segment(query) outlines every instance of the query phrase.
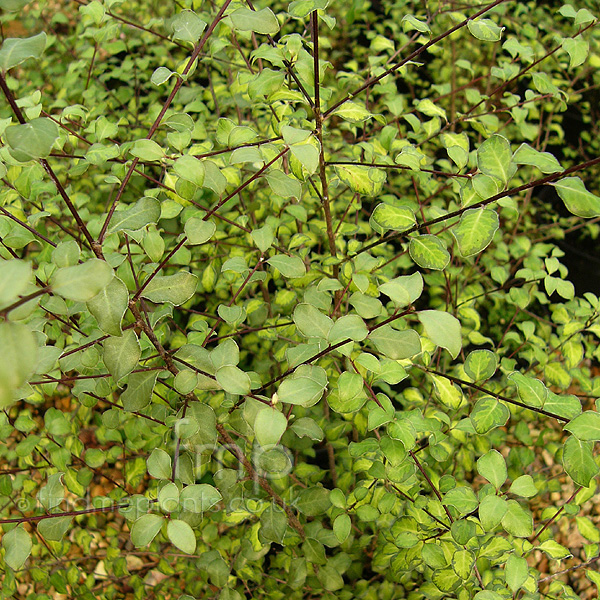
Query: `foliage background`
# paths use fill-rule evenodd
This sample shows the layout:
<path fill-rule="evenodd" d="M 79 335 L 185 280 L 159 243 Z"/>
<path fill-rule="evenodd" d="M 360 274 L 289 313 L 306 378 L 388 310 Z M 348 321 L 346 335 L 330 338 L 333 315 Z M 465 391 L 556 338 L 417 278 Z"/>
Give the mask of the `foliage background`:
<path fill-rule="evenodd" d="M 595 3 L 496 2 L 475 7 L 452 2 L 234 2 L 34 2 L 3 0 L 1 22 L 5 39 L 0 54 L 1 79 L 0 306 L 0 395 L 2 543 L 0 558 L 4 598 L 313 598 L 579 598 L 595 594 L 600 537 L 597 499 L 598 383 L 598 139 L 599 43 Z"/>

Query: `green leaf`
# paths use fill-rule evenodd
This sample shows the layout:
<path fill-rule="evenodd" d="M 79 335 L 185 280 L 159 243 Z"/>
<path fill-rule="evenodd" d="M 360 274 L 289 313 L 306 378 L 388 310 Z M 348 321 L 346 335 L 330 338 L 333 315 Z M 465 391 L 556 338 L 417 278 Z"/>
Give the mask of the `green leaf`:
<path fill-rule="evenodd" d="M 320 486 L 314 486 L 300 490 L 296 503 L 296 507 L 303 515 L 310 517 L 315 517 L 321 515 L 327 511 L 331 505 L 331 502 L 329 498 L 329 490 Z"/>
<path fill-rule="evenodd" d="M 365 403 L 367 399 L 364 389 L 364 382 L 361 376 L 357 373 L 345 371 L 339 376 L 337 383 L 337 392 L 327 395 L 327 401 L 330 407 L 336 412 L 344 414 L 352 413 L 358 411 Z"/>
<path fill-rule="evenodd" d="M 479 516 L 481 524 L 484 530 L 488 532 L 493 531 L 501 522 L 508 509 L 507 500 L 492 494 L 487 496 L 480 502 L 479 509 Z"/>
<path fill-rule="evenodd" d="M 234 28 L 244 31 L 253 31 L 256 33 L 273 35 L 279 32 L 279 23 L 276 16 L 268 7 L 257 11 L 243 7 L 234 11 L 230 16 Z"/>
<path fill-rule="evenodd" d="M 536 408 L 540 408 L 544 406 L 548 391 L 543 382 L 535 378 L 524 375 L 516 371 L 509 374 L 508 379 L 516 384 L 519 397 L 523 403 Z"/>
<path fill-rule="evenodd" d="M 45 540 L 60 542 L 63 538 L 65 534 L 70 528 L 73 518 L 69 516 L 65 516 L 63 517 L 58 517 L 46 519 L 38 522 L 37 526 L 37 530 Z"/>
<path fill-rule="evenodd" d="M 186 395 L 192 392 L 196 387 L 198 383 L 198 374 L 190 369 L 185 369 L 178 372 L 174 379 L 173 386 L 178 393 L 182 395 Z"/>
<path fill-rule="evenodd" d="M 215 374 L 217 382 L 219 383 L 226 392 L 236 395 L 245 395 L 250 393 L 251 387 L 251 380 L 247 373 L 243 371 L 236 366 L 230 365 L 226 365 L 218 368 Z"/>
<path fill-rule="evenodd" d="M 219 317 L 223 319 L 226 323 L 230 324 L 234 324 L 243 320 L 245 316 L 245 311 L 243 307 L 237 306 L 227 306 L 222 304 L 218 306 L 217 311 Z"/>
<path fill-rule="evenodd" d="M 563 453 L 563 465 L 565 470 L 574 482 L 584 487 L 588 487 L 591 481 L 600 471 L 600 469 L 594 460 L 593 449 L 593 442 L 587 441 L 582 441 L 571 435 L 564 444 Z"/>
<path fill-rule="evenodd" d="M 455 552 L 452 558 L 452 565 L 457 575 L 465 581 L 471 578 L 475 559 L 473 553 L 467 550 L 460 550 Z"/>
<path fill-rule="evenodd" d="M 120 336 L 122 332 L 121 323 L 127 309 L 129 296 L 127 286 L 116 276 L 111 279 L 110 283 L 90 300 L 87 302 L 87 307 L 90 312 L 96 319 L 101 330 L 110 335 L 115 336 Z"/>
<path fill-rule="evenodd" d="M 65 495 L 64 486 L 62 482 L 63 473 L 59 472 L 51 475 L 48 477 L 46 485 L 41 488 L 37 495 L 38 500 L 44 509 L 48 511 L 60 505 Z"/>
<path fill-rule="evenodd" d="M 395 206 L 384 203 L 380 203 L 375 208 L 370 218 L 369 223 L 372 229 L 381 235 L 387 231 L 392 230 L 400 232 L 405 231 L 416 224 L 416 220 L 413 211 L 409 207 L 403 206 Z"/>
<path fill-rule="evenodd" d="M 0 263 L 0 308 L 7 307 L 19 298 L 31 282 L 32 278 L 32 268 L 31 263 L 17 259 L 3 260 Z"/>
<path fill-rule="evenodd" d="M 19 11 L 32 0 L 0 0 L 0 8 L 5 11 L 10 12 L 15 12 Z"/>
<path fill-rule="evenodd" d="M 586 218 L 590 218 L 600 216 L 600 198 L 587 190 L 582 180 L 578 177 L 567 177 L 557 182 L 551 183 L 555 188 L 559 196 L 563 201 L 567 209 L 574 215 Z"/>
<path fill-rule="evenodd" d="M 426 234 L 410 238 L 409 247 L 409 253 L 414 262 L 421 267 L 434 270 L 444 270 L 450 261 L 450 255 L 441 239 L 434 235 Z"/>
<path fill-rule="evenodd" d="M 274 503 L 271 503 L 261 515 L 260 518 L 261 528 L 259 534 L 261 540 L 272 541 L 281 544 L 288 528 L 288 521 L 285 512 Z"/>
<path fill-rule="evenodd" d="M 502 525 L 506 532 L 513 536 L 523 538 L 531 536 L 533 532 L 533 519 L 531 513 L 520 505 L 516 500 L 509 500 L 507 503 L 507 509 L 501 521 Z"/>
<path fill-rule="evenodd" d="M 160 203 L 156 198 L 150 197 L 143 197 L 134 204 L 130 206 L 126 209 L 115 213 L 109 229 L 109 233 L 117 232 L 125 229 L 134 230 L 138 230 L 149 224 L 158 222 L 161 212 Z"/>
<path fill-rule="evenodd" d="M 184 510 L 195 513 L 202 513 L 208 511 L 216 504 L 222 500 L 222 495 L 214 486 L 207 484 L 193 484 L 185 487 L 180 494 L 180 505 Z"/>
<path fill-rule="evenodd" d="M 91 259 L 83 263 L 70 267 L 60 268 L 54 273 L 50 279 L 50 285 L 53 292 L 67 299 L 80 302 L 88 302 L 107 286 L 112 280 L 114 276 L 113 270 L 107 262 L 99 259 Z"/>
<path fill-rule="evenodd" d="M 290 145 L 290 150 L 292 154 L 310 174 L 315 173 L 318 167 L 319 161 L 319 149 L 309 142 L 307 143 Z"/>
<path fill-rule="evenodd" d="M 304 18 L 310 13 L 316 10 L 323 10 L 329 5 L 329 0 L 295 0 L 289 4 L 288 10 L 288 14 L 293 17 L 298 18 Z"/>
<path fill-rule="evenodd" d="M 499 221 L 497 213 L 492 210 L 484 208 L 478 209 L 469 209 L 463 213 L 457 226 L 452 229 L 452 232 L 457 241 L 461 255 L 464 257 L 475 255 L 485 249 L 491 242 L 499 226 Z"/>
<path fill-rule="evenodd" d="M 285 277 L 292 278 L 301 277 L 306 274 L 306 266 L 300 257 L 295 255 L 289 256 L 282 254 L 278 254 L 268 259 L 266 262 L 276 269 Z"/>
<path fill-rule="evenodd" d="M 251 234 L 254 242 L 261 252 L 266 252 L 272 244 L 275 236 L 272 227 L 267 224 L 262 227 L 258 229 L 253 230 Z"/>
<path fill-rule="evenodd" d="M 467 375 L 474 381 L 483 381 L 488 379 L 493 376 L 498 366 L 498 361 L 497 357 L 493 352 L 483 349 L 471 351 L 465 361 L 464 369 Z"/>
<path fill-rule="evenodd" d="M 508 140 L 500 135 L 494 134 L 482 143 L 477 150 L 477 165 L 480 171 L 499 180 L 506 185 L 514 173 L 514 167 L 512 163 L 512 154 Z"/>
<path fill-rule="evenodd" d="M 537 167 L 543 174 L 559 172 L 563 170 L 557 159 L 551 154 L 547 152 L 541 152 L 532 148 L 529 144 L 523 143 L 515 152 L 513 156 L 514 163 L 521 165 L 523 164 Z"/>
<path fill-rule="evenodd" d="M 119 147 L 115 144 L 106 145 L 99 143 L 95 143 L 86 150 L 85 157 L 86 161 L 96 166 L 101 166 L 109 160 L 119 156 Z"/>
<path fill-rule="evenodd" d="M 369 334 L 368 339 L 373 342 L 379 351 L 390 359 L 399 360 L 412 357 L 421 352 L 421 347 L 420 338 L 416 331 L 412 330 L 397 331 L 389 325 L 385 325 L 374 330 Z"/>
<path fill-rule="evenodd" d="M 368 196 L 375 196 L 381 192 L 386 179 L 386 174 L 383 170 L 361 165 L 335 165 L 335 170 L 340 180 L 347 185 L 353 191 Z"/>
<path fill-rule="evenodd" d="M 160 448 L 155 448 L 147 459 L 147 470 L 150 475 L 158 479 L 165 479 L 167 480 L 171 478 L 172 472 L 171 458 L 167 452 Z"/>
<path fill-rule="evenodd" d="M 318 402 L 322 396 L 327 384 L 327 376 L 325 370 L 320 367 L 309 365 L 300 365 L 291 376 L 288 377 L 282 382 L 277 391 L 279 401 L 290 404 L 295 404 L 307 407 L 312 406 Z"/>
<path fill-rule="evenodd" d="M 362 318 L 357 315 L 348 314 L 338 318 L 329 331 L 328 336 L 328 340 L 331 345 L 346 339 L 350 339 L 354 341 L 361 341 L 365 339 L 369 332 Z"/>
<path fill-rule="evenodd" d="M 170 26 L 174 40 L 179 40 L 193 42 L 197 42 L 202 34 L 207 24 L 195 13 L 191 10 L 183 10 L 174 17 L 170 22 Z"/>
<path fill-rule="evenodd" d="M 266 176 L 267 182 L 272 191 L 276 194 L 284 198 L 295 198 L 300 199 L 302 192 L 302 184 L 296 179 L 286 174 L 282 171 L 275 169 L 271 169 Z M 268 225 L 262 228 L 268 227 L 272 232 L 272 229 Z"/>
<path fill-rule="evenodd" d="M 474 600 L 503 600 L 504 596 L 501 596 L 499 593 L 488 590 L 483 590 L 474 595 Z"/>
<path fill-rule="evenodd" d="M 324 437 L 324 432 L 314 419 L 307 417 L 302 417 L 302 418 L 295 420 L 289 428 L 299 437 L 308 437 L 313 440 L 322 441 Z"/>
<path fill-rule="evenodd" d="M 157 86 L 159 86 L 163 84 L 169 80 L 171 76 L 177 75 L 176 73 L 165 67 L 160 67 L 156 68 L 151 77 L 151 83 Z"/>
<path fill-rule="evenodd" d="M 226 339 L 212 350 L 210 354 L 210 360 L 215 370 L 226 365 L 237 365 L 239 361 L 239 348 L 234 340 L 230 339 Z"/>
<path fill-rule="evenodd" d="M 154 277 L 141 294 L 141 296 L 153 302 L 158 303 L 168 302 L 176 306 L 183 304 L 194 295 L 199 277 L 188 272 L 180 272 L 173 275 Z"/>
<path fill-rule="evenodd" d="M 0 323 L 0 408 L 6 408 L 15 401 L 15 391 L 25 383 L 36 367 L 38 350 L 38 345 L 34 336 L 30 329 L 23 324 L 6 321 Z"/>
<path fill-rule="evenodd" d="M 169 539 L 173 545 L 186 554 L 194 554 L 196 547 L 196 538 L 193 530 L 187 522 L 177 519 L 170 519 L 167 524 L 167 534 Z"/>
<path fill-rule="evenodd" d="M 593 411 L 586 411 L 568 423 L 564 428 L 565 430 L 570 432 L 577 438 L 582 441 L 600 441 L 600 413 Z"/>
<path fill-rule="evenodd" d="M 53 146 L 59 135 L 58 125 L 50 119 L 41 117 L 32 120 L 25 124 L 13 125 L 7 127 L 4 133 L 6 141 L 14 158 L 19 161 L 24 162 L 35 159 L 47 157 L 50 153 Z"/>
<path fill-rule="evenodd" d="M 348 537 L 351 531 L 351 520 L 348 514 L 340 514 L 334 519 L 333 524 L 333 530 L 336 537 L 340 543 L 344 543 Z"/>
<path fill-rule="evenodd" d="M 433 343 L 448 350 L 453 358 L 456 358 L 460 352 L 462 346 L 461 329 L 460 322 L 453 316 L 445 312 L 434 310 L 429 310 L 425 311 L 420 311 L 416 314 L 424 327 L 425 332 Z"/>
<path fill-rule="evenodd" d="M 281 128 L 281 134 L 283 138 L 285 143 L 289 146 L 305 142 L 311 137 L 312 132 L 309 130 L 296 128 L 288 125 L 283 125 Z"/>
<path fill-rule="evenodd" d="M 362 318 L 367 319 L 375 318 L 375 317 L 380 316 L 383 309 L 383 305 L 378 299 L 360 292 L 354 292 L 349 299 L 350 304 L 354 307 L 356 311 Z"/>
<path fill-rule="evenodd" d="M 447 492 L 444 496 L 443 503 L 449 506 L 453 506 L 461 515 L 465 515 L 475 510 L 478 505 L 478 500 L 473 491 L 470 487 L 463 486 L 459 487 L 456 487 Z"/>
<path fill-rule="evenodd" d="M 463 402 L 463 396 L 462 391 L 449 380 L 443 377 L 432 374 L 427 375 L 433 380 L 437 392 L 443 404 L 448 407 L 454 410 L 458 409 Z"/>
<path fill-rule="evenodd" d="M 46 34 L 42 32 L 34 36 L 27 38 L 9 38 L 5 39 L 0 50 L 0 69 L 5 72 L 30 58 L 40 58 L 46 47 Z"/>
<path fill-rule="evenodd" d="M 344 586 L 344 581 L 337 569 L 327 564 L 320 567 L 317 573 L 317 578 L 327 592 L 334 592 L 343 588 Z"/>
<path fill-rule="evenodd" d="M 569 55 L 570 60 L 569 69 L 572 69 L 583 64 L 588 56 L 589 50 L 589 43 L 581 37 L 576 38 L 568 38 L 563 41 L 562 47 Z"/>
<path fill-rule="evenodd" d="M 378 287 L 379 291 L 387 295 L 396 305 L 399 308 L 412 304 L 421 296 L 423 289 L 423 279 L 421 273 L 417 272 L 409 276 L 401 276 L 382 284 Z"/>
<path fill-rule="evenodd" d="M 450 592 L 457 588 L 460 583 L 460 579 L 452 568 L 448 568 L 446 569 L 435 570 L 432 574 L 431 578 L 436 587 L 443 592 Z"/>
<path fill-rule="evenodd" d="M 248 94 L 251 99 L 261 99 L 261 97 L 268 97 L 281 89 L 284 84 L 285 76 L 283 72 L 279 71 L 275 71 L 264 67 L 259 73 L 254 80 L 251 81 L 248 87 Z M 231 160 L 232 164 L 236 160 L 239 162 L 256 162 L 262 158 L 261 151 L 256 148 L 239 148 L 232 153 Z M 234 154 L 237 158 L 238 154 L 243 156 L 246 155 L 250 157 L 255 156 L 257 158 L 250 158 L 245 161 L 240 159 L 234 159 Z"/>
<path fill-rule="evenodd" d="M 148 372 L 131 373 L 128 378 L 127 384 L 127 388 L 121 395 L 121 400 L 126 411 L 138 411 L 146 407 L 150 403 L 158 374 L 158 371 L 150 371 Z"/>
<path fill-rule="evenodd" d="M 514 594 L 523 586 L 528 577 L 528 566 L 525 558 L 516 556 L 515 554 L 511 554 L 508 558 L 505 567 L 505 578 L 508 586 Z"/>
<path fill-rule="evenodd" d="M 533 478 L 529 475 L 523 475 L 514 480 L 509 490 L 510 493 L 523 497 L 529 498 L 533 497 L 537 495 L 538 491 L 534 483 Z"/>
<path fill-rule="evenodd" d="M 440 569 L 445 567 L 448 565 L 448 561 L 442 547 L 437 543 L 426 543 L 423 544 L 421 551 L 421 555 L 426 565 L 433 569 Z"/>
<path fill-rule="evenodd" d="M 389 423 L 387 427 L 387 432 L 391 439 L 399 441 L 402 443 L 406 451 L 414 449 L 416 441 L 416 432 L 414 426 L 407 420 L 396 420 Z M 389 415 L 376 406 L 370 410 L 368 423 L 369 429 L 374 429 L 375 422 L 382 424 L 389 421 Z"/>
<path fill-rule="evenodd" d="M 161 488 L 158 494 L 158 501 L 160 508 L 163 512 L 173 512 L 179 507 L 179 489 L 175 483 L 169 483 Z"/>
<path fill-rule="evenodd" d="M 476 432 L 480 434 L 484 434 L 493 429 L 499 427 L 504 426 L 510 416 L 510 410 L 502 403 L 492 397 L 484 397 L 477 401 L 470 415 L 470 419 Z"/>
<path fill-rule="evenodd" d="M 159 144 L 152 140 L 148 139 L 141 139 L 136 141 L 135 141 L 130 151 L 132 155 L 144 161 L 152 162 L 155 161 L 160 161 L 165 155 L 165 151 Z"/>
<path fill-rule="evenodd" d="M 296 306 L 293 315 L 293 320 L 301 334 L 307 337 L 318 337 L 327 339 L 330 331 L 333 325 L 333 321 L 327 316 L 322 313 L 311 304 L 305 303 L 301 303 Z"/>
<path fill-rule="evenodd" d="M 216 224 L 212 221 L 205 221 L 201 218 L 193 217 L 186 221 L 184 228 L 186 237 L 187 236 L 189 245 L 197 245 L 205 243 L 213 236 L 216 230 Z"/>
<path fill-rule="evenodd" d="M 162 526 L 164 519 L 162 516 L 154 514 L 144 514 L 135 521 L 131 529 L 131 542 L 137 547 L 144 547 L 149 545 L 159 532 Z"/>
<path fill-rule="evenodd" d="M 33 544 L 31 538 L 22 525 L 19 525 L 3 535 L 2 540 L 2 546 L 5 550 L 4 561 L 12 570 L 19 570 L 24 565 L 31 552 Z"/>
<path fill-rule="evenodd" d="M 365 106 L 351 101 L 346 101 L 332 113 L 351 123 L 360 123 L 365 121 L 374 116 L 371 112 L 367 110 Z"/>
<path fill-rule="evenodd" d="M 407 447 L 412 447 L 412 432 L 402 431 L 404 425 L 398 422 L 389 423 L 388 431 L 400 439 L 393 438 L 386 436 L 381 436 L 380 445 L 383 455 L 391 465 L 398 466 L 406 460 L 407 456 Z M 407 440 L 406 445 L 403 440 Z"/>
<path fill-rule="evenodd" d="M 199 187 L 202 187 L 205 179 L 205 167 L 203 162 L 191 155 L 185 155 L 175 161 L 173 165 L 173 169 L 181 179 L 188 181 Z"/>
<path fill-rule="evenodd" d="M 572 557 L 572 555 L 569 550 L 560 544 L 553 540 L 549 539 L 541 543 L 536 549 L 541 550 L 547 554 L 551 559 L 556 560 L 561 560 Z"/>
<path fill-rule="evenodd" d="M 404 31 L 416 30 L 422 33 L 430 33 L 431 31 L 427 23 L 418 19 L 412 15 L 405 15 L 402 19 L 401 24 Z"/>
<path fill-rule="evenodd" d="M 259 444 L 264 448 L 268 448 L 279 443 L 281 437 L 287 428 L 288 422 L 284 414 L 272 407 L 267 406 L 259 411 L 255 417 L 254 426 L 255 437 Z"/>
<path fill-rule="evenodd" d="M 500 40 L 502 36 L 502 32 L 506 28 L 497 26 L 491 19 L 480 19 L 474 20 L 470 20 L 467 22 L 467 26 L 471 34 L 476 38 L 482 41 L 491 42 L 495 42 Z"/>
<path fill-rule="evenodd" d="M 491 450 L 477 460 L 477 469 L 480 475 L 492 484 L 498 491 L 506 480 L 508 475 L 505 460 L 501 454 L 495 450 Z"/>
<path fill-rule="evenodd" d="M 136 367 L 141 356 L 141 350 L 136 333 L 131 329 L 124 332 L 122 336 L 112 336 L 103 342 L 104 351 L 103 356 L 104 363 L 116 382 L 127 375 Z"/>

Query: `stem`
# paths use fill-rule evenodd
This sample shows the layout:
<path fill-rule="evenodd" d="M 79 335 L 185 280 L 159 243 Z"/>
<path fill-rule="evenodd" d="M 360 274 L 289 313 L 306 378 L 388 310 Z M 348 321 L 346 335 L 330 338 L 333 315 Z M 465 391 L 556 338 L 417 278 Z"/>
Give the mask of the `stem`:
<path fill-rule="evenodd" d="M 107 507 L 101 507 L 76 511 L 71 511 L 59 513 L 41 515 L 29 517 L 25 517 L 5 519 L 0 520 L 0 525 L 4 524 L 15 523 L 38 522 L 44 519 L 66 517 L 75 517 L 79 515 L 107 512 L 111 512 L 119 509 L 128 507 L 130 504 L 115 504 Z"/>
<path fill-rule="evenodd" d="M 472 388 L 485 393 L 497 399 L 522 408 L 536 412 L 563 422 L 569 422 L 569 419 L 540 408 L 529 406 L 519 401 L 509 398 L 478 385 L 438 371 L 424 367 L 418 367 L 425 371 L 445 378 L 452 382 Z"/>
<path fill-rule="evenodd" d="M 31 300 L 46 293 L 50 292 L 51 288 L 46 286 L 26 296 L 22 297 L 17 301 L 5 308 L 0 311 L 0 316 L 6 317 L 11 311 Z"/>

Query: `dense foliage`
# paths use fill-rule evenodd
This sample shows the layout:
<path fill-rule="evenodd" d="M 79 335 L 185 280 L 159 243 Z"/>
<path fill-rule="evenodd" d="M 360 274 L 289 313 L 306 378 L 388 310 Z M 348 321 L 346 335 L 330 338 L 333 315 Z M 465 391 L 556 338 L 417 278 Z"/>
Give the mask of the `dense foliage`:
<path fill-rule="evenodd" d="M 2 598 L 318 598 L 487 600 L 585 597 L 600 581 L 598 511 L 594 504 L 600 460 L 599 302 L 596 246 L 600 217 L 599 139 L 600 37 L 594 0 L 556 6 L 507 0 L 474 6 L 445 0 L 237 1 L 76 0 L 72 2 L 0 0 L 3 43 L 0 52 L 0 178 L 0 497 Z M 573 249 L 586 262 L 575 282 L 566 267 Z"/>

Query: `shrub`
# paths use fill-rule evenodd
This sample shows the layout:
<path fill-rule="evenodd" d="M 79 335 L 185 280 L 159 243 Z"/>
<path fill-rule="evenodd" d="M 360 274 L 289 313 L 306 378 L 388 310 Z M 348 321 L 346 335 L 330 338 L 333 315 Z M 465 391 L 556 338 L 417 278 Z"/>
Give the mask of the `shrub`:
<path fill-rule="evenodd" d="M 589 261 L 576 289 L 567 276 L 565 249 L 594 248 L 600 215 L 597 118 L 600 45 L 592 3 L 557 7 L 501 0 L 474 8 L 444 3 L 299 0 L 289 3 L 95 0 L 70 4 L 1 0 L 3 26 L 30 36 L 4 40 L 0 52 L 2 112 L 0 231 L 0 395 L 2 542 L 3 598 L 312 598 L 576 598 L 600 579 L 594 568 L 600 541 L 592 504 L 600 465 L 593 446 L 600 438 L 598 365 L 599 303 Z M 564 533 L 576 525 L 582 541 L 574 545 Z"/>

